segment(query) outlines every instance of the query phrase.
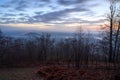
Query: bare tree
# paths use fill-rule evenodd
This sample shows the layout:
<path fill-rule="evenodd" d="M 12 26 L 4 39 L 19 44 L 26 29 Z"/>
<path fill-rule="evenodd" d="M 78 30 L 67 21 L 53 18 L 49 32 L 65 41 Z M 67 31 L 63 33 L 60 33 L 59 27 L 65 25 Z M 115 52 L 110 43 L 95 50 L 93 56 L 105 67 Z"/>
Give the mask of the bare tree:
<path fill-rule="evenodd" d="M 2 31 L 0 29 L 0 64 L 2 64 L 3 57 L 4 53 L 3 48 L 4 50 L 4 45 L 3 41 L 4 43 Z"/>
<path fill-rule="evenodd" d="M 117 51 L 119 38 L 120 32 L 120 16 L 118 11 L 117 19 L 118 17 L 117 21 L 116 25 L 117 24 L 116 28 L 115 37 L 114 47 L 114 51 L 113 58 L 115 62 L 117 60 L 115 59 L 117 55 L 116 53 L 119 53 Z"/>
<path fill-rule="evenodd" d="M 48 54 L 50 49 L 53 45 L 54 43 L 54 39 L 51 38 L 50 34 L 42 34 L 40 38 L 37 40 L 40 40 L 40 54 L 38 56 L 38 60 L 41 55 L 45 63 L 47 59 L 47 54 Z"/>
<path fill-rule="evenodd" d="M 112 44 L 113 40 L 113 24 L 116 10 L 116 7 L 115 2 L 116 1 L 112 0 L 110 2 L 110 16 L 109 14 L 110 25 L 109 32 L 110 30 L 109 39 L 109 62 L 112 62 L 113 60 L 112 55 L 113 57 L 113 42 Z"/>

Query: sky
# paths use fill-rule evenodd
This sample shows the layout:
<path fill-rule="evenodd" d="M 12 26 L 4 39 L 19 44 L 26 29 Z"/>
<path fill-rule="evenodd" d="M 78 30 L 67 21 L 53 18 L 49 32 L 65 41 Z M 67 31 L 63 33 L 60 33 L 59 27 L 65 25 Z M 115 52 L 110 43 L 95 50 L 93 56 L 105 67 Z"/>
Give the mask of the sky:
<path fill-rule="evenodd" d="M 82 30 L 83 29 L 87 31 L 97 31 L 101 28 L 99 27 L 104 24 L 106 20 L 106 14 L 108 13 L 109 9 L 109 4 L 107 0 L 0 0 L 0 28 L 4 30 L 11 30 L 15 29 L 15 30 L 19 29 L 24 30 L 28 29 L 31 30 L 52 31 L 63 32 L 74 32 L 82 26 Z M 119 0 L 118 1 L 119 3 Z"/>

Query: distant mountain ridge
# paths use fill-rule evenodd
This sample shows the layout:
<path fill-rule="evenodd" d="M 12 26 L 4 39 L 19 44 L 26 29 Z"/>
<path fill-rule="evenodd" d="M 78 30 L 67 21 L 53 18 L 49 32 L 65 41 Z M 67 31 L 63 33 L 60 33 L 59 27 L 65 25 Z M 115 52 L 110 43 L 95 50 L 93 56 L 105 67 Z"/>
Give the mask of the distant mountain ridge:
<path fill-rule="evenodd" d="M 24 34 L 26 36 L 40 36 L 40 34 L 36 32 L 29 32 Z"/>

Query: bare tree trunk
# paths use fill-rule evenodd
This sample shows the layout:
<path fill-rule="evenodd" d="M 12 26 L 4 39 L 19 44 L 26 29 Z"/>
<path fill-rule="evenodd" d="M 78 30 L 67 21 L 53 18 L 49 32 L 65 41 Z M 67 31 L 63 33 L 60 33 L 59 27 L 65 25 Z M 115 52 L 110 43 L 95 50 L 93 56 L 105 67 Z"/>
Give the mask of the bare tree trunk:
<path fill-rule="evenodd" d="M 116 55 L 116 51 L 118 42 L 119 35 L 120 27 L 120 20 L 119 23 L 116 35 L 115 40 L 114 52 L 113 57 L 114 62 L 116 59 L 115 60 Z"/>
<path fill-rule="evenodd" d="M 109 16 L 110 20 L 110 30 L 109 43 L 109 62 L 112 62 L 113 60 L 112 55 L 113 57 L 113 43 L 112 45 L 113 40 L 112 35 L 113 37 L 113 20 L 115 13 L 115 4 L 114 3 L 116 2 L 112 1 L 111 0 L 110 9 L 110 18 Z"/>
<path fill-rule="evenodd" d="M 112 22 L 113 20 L 111 18 L 110 23 L 110 35 L 109 48 L 109 62 L 113 61 L 112 60 L 112 24 L 113 26 Z"/>

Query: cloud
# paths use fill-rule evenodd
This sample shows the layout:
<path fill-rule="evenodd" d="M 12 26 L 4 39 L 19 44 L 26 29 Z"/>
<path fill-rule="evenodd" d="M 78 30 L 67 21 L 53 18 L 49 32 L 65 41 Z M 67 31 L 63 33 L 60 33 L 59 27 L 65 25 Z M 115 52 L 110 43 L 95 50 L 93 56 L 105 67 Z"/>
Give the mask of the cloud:
<path fill-rule="evenodd" d="M 22 13 L 17 14 L 20 16 L 26 16 L 26 14 Z"/>
<path fill-rule="evenodd" d="M 82 4 L 84 3 L 89 0 L 58 0 L 58 3 L 61 5 L 69 5 Z"/>
<path fill-rule="evenodd" d="M 44 2 L 50 2 L 52 0 L 37 0 L 35 1 Z"/>
<path fill-rule="evenodd" d="M 107 0 L 110 1 L 114 1 L 119 2 L 120 0 Z"/>
<path fill-rule="evenodd" d="M 97 5 L 95 4 L 88 6 L 87 3 L 88 2 L 93 0 L 10 0 L 7 4 L 6 6 L 1 5 L 2 6 L 4 7 L 10 7 L 14 9 L 16 13 L 9 13 L 11 12 L 5 13 L 4 11 L 3 15 L 4 14 L 0 19 L 0 23 L 28 23 L 57 23 L 55 24 L 60 23 L 76 22 L 74 21 L 79 22 L 77 21 L 85 22 L 89 22 L 91 21 L 86 21 L 81 19 L 77 19 L 77 18 L 72 20 L 71 18 L 70 20 L 70 13 L 77 12 L 81 13 L 84 12 L 88 14 L 88 13 L 91 14 L 91 13 L 93 14 L 91 10 L 90 11 L 89 7 L 93 7 Z M 39 5 L 38 4 L 42 4 L 45 3 L 44 6 L 48 8 L 44 8 L 46 9 L 45 11 L 43 7 L 38 6 L 40 7 L 34 7 Z M 55 7 L 56 5 L 57 7 L 53 9 L 52 7 Z M 8 17 L 10 18 L 5 18 L 5 16 Z M 35 3 L 39 3 L 37 4 L 35 5 Z M 21 13 L 19 12 L 20 10 L 21 12 Z M 40 11 L 37 10 L 39 9 Z M 64 8 L 63 6 L 64 4 Z M 3 18 L 3 22 L 2 20 Z M 73 17 L 74 19 L 74 16 Z"/>
<path fill-rule="evenodd" d="M 51 1 L 49 0 L 12 0 L 8 3 L 11 5 L 14 5 L 13 8 L 18 11 L 26 11 L 24 10 L 30 8 L 34 6 L 37 6 L 40 7 L 38 6 L 42 4 L 43 5 L 46 5 L 42 3 L 47 3 Z M 36 5 L 36 3 L 37 3 L 37 4 Z"/>
<path fill-rule="evenodd" d="M 82 7 L 79 8 L 75 7 L 73 8 L 60 10 L 58 11 L 49 12 L 51 13 L 41 14 L 41 12 L 37 12 L 35 16 L 31 17 L 34 19 L 32 20 L 37 20 L 39 23 L 39 21 L 44 22 L 50 22 L 55 21 L 64 20 L 65 17 L 68 17 L 69 13 L 74 12 L 86 12 L 90 10 Z"/>
<path fill-rule="evenodd" d="M 11 2 L 16 4 L 15 7 L 16 10 L 23 11 L 28 7 L 28 2 L 25 0 L 16 0 L 18 1 L 14 0 L 12 1 L 14 2 Z"/>
<path fill-rule="evenodd" d="M 9 17 L 14 16 L 15 18 L 16 14 L 8 13 L 4 13 L 3 16 L 7 17 L 11 16 Z"/>
<path fill-rule="evenodd" d="M 57 23 L 55 24 L 60 23 L 66 23 L 64 22 L 68 23 L 68 21 L 70 22 L 72 20 L 72 22 L 76 22 L 75 21 L 77 22 L 81 20 L 82 19 L 76 19 L 78 18 L 75 19 L 67 19 L 67 20 L 65 19 L 70 17 L 70 15 L 69 14 L 73 12 L 80 12 L 78 13 L 85 12 L 90 12 L 90 10 L 88 8 L 84 7 L 72 7 L 74 8 L 69 8 L 61 10 L 51 12 L 47 13 L 43 13 L 42 11 L 36 12 L 33 13 L 36 15 L 30 16 L 29 15 L 22 13 L 18 14 L 19 16 L 21 18 L 15 19 L 11 18 L 7 19 L 9 18 L 4 18 L 4 22 L 1 23 L 11 23 L 9 22 L 16 23 L 40 23 L 38 22 L 47 23 Z M 5 14 L 3 15 L 10 16 L 16 16 L 17 14 Z"/>
<path fill-rule="evenodd" d="M 0 23 L 2 24 L 15 23 L 15 18 L 0 18 Z"/>
<path fill-rule="evenodd" d="M 0 5 L 0 7 L 5 8 L 7 8 L 12 7 L 8 4 L 2 4 L 4 5 Z"/>
<path fill-rule="evenodd" d="M 81 19 L 81 23 L 94 24 L 102 23 L 106 21 L 106 19 L 102 19 L 94 20 L 85 20 Z"/>
<path fill-rule="evenodd" d="M 41 12 L 35 12 L 36 15 L 40 15 L 44 12 L 39 11 Z"/>
<path fill-rule="evenodd" d="M 0 7 L 5 8 L 11 8 L 18 11 L 24 11 L 24 9 L 28 7 L 28 1 L 26 0 L 7 0 L 9 1 L 5 0 L 7 1 L 5 2 L 4 3 L 0 5 Z"/>

